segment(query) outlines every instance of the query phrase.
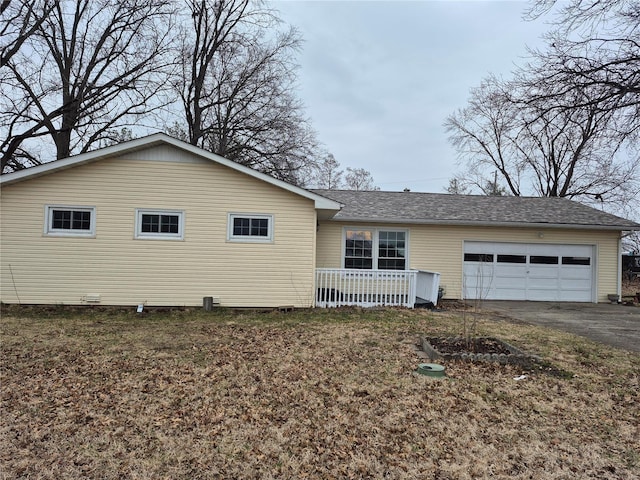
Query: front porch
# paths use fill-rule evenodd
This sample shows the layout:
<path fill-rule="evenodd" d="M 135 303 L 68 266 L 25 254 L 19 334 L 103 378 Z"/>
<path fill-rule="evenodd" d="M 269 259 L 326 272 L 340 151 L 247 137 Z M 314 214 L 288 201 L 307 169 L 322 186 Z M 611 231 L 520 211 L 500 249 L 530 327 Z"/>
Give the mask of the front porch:
<path fill-rule="evenodd" d="M 421 270 L 365 270 L 318 268 L 316 272 L 316 291 L 315 306 L 320 307 L 359 306 L 364 307 L 387 306 L 400 306 L 414 309 L 419 304 L 437 305 L 440 273 Z"/>

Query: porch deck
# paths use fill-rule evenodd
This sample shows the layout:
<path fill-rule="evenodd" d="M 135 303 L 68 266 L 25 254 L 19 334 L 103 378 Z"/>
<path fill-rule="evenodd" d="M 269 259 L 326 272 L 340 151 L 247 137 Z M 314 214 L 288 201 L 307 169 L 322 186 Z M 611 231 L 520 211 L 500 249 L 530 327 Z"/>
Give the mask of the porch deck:
<path fill-rule="evenodd" d="M 422 270 L 367 270 L 318 268 L 316 272 L 316 294 L 315 303 L 317 307 L 362 306 L 360 307 L 391 306 L 400 306 L 413 309 L 417 305 L 426 303 L 437 304 L 440 273 Z"/>

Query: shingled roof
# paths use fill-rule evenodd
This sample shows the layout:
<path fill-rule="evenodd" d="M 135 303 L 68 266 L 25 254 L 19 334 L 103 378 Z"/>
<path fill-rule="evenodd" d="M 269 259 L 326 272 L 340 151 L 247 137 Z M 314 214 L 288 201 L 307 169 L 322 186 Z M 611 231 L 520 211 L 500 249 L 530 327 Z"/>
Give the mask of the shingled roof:
<path fill-rule="evenodd" d="M 590 228 L 618 230 L 640 230 L 640 224 L 564 198 L 461 195 L 408 192 L 324 190 L 317 189 L 312 191 L 345 205 L 341 211 L 334 216 L 333 220 L 344 221 L 431 224 L 516 226 L 566 228 Z"/>

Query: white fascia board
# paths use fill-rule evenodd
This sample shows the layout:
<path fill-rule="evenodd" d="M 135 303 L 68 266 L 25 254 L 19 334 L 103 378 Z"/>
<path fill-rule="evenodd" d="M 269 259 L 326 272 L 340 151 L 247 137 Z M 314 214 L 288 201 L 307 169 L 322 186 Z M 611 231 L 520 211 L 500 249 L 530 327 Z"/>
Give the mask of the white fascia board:
<path fill-rule="evenodd" d="M 6 185 L 72 167 L 111 157 L 120 156 L 130 152 L 140 150 L 161 144 L 168 144 L 197 156 L 207 159 L 265 182 L 286 190 L 303 197 L 314 201 L 316 209 L 337 211 L 341 209 L 341 204 L 332 200 L 257 171 L 195 146 L 162 133 L 157 133 L 148 136 L 100 149 L 10 173 L 0 176 L 0 184 Z"/>

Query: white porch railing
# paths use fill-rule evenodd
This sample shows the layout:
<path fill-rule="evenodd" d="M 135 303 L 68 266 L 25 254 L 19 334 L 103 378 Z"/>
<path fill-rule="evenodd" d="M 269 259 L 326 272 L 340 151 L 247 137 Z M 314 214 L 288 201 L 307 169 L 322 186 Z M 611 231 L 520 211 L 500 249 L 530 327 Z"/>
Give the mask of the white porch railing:
<path fill-rule="evenodd" d="M 417 298 L 436 304 L 437 300 L 440 273 L 414 270 L 369 270 L 316 268 L 316 306 L 321 307 L 356 306 L 368 307 L 381 306 L 401 306 L 409 308 L 414 308 Z"/>

